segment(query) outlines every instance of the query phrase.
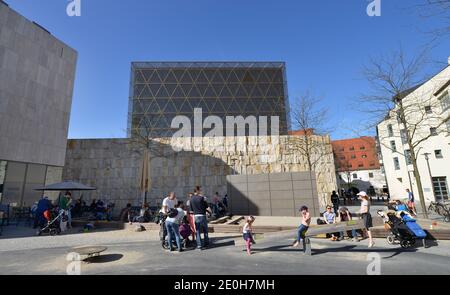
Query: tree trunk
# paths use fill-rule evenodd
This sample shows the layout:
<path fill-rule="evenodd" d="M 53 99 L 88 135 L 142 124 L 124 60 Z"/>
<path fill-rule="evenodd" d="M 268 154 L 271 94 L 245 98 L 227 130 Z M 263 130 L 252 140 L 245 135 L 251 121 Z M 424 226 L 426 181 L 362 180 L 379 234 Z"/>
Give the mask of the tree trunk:
<path fill-rule="evenodd" d="M 423 187 L 421 182 L 421 178 L 418 167 L 416 155 L 410 132 L 407 125 L 406 120 L 404 113 L 404 108 L 402 103 L 400 99 L 399 105 L 398 103 L 400 114 L 400 119 L 406 134 L 408 145 L 410 152 L 411 161 L 414 169 L 413 173 L 416 180 L 416 183 L 419 195 L 419 199 L 421 203 L 422 210 L 424 217 L 428 219 L 428 214 L 425 202 Z M 407 168 L 407 172 L 409 175 L 409 171 Z"/>

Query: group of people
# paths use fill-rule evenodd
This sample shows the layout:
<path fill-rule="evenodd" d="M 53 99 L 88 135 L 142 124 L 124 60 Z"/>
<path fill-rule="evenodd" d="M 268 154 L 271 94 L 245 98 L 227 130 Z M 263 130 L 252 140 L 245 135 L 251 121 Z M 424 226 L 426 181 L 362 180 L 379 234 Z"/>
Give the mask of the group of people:
<path fill-rule="evenodd" d="M 364 222 L 364 228 L 360 234 L 365 238 L 368 238 L 369 242 L 368 248 L 374 247 L 374 243 L 370 229 L 373 227 L 372 221 L 372 217 L 370 213 L 370 202 L 366 192 L 362 191 L 357 194 L 361 204 L 359 212 Z M 342 207 L 338 209 L 334 206 L 328 205 L 326 211 L 323 215 L 323 220 L 318 219 L 318 224 L 332 224 L 337 223 L 337 218 L 339 217 L 341 221 L 348 221 L 352 220 L 352 215 L 346 207 Z M 297 247 L 303 238 L 304 239 L 311 222 L 311 217 L 307 206 L 302 206 L 300 209 L 302 220 L 297 232 L 298 232 L 296 240 L 293 245 L 293 247 Z M 335 241 L 343 239 L 345 233 L 332 233 L 330 240 Z M 346 234 L 354 241 L 359 241 L 357 230 L 352 230 Z"/>
<path fill-rule="evenodd" d="M 160 213 L 165 221 L 165 226 L 167 231 L 169 248 L 170 252 L 174 250 L 173 243 L 174 239 L 179 252 L 183 251 L 181 244 L 180 225 L 188 225 L 192 236 L 192 239 L 196 241 L 197 249 L 201 250 L 209 246 L 210 243 L 208 233 L 208 227 L 207 214 L 211 214 L 213 213 L 208 203 L 206 198 L 203 194 L 200 186 L 196 186 L 193 193 L 189 193 L 186 205 L 182 201 L 178 201 L 174 192 L 171 192 L 163 201 Z M 201 236 L 203 233 L 203 240 Z"/>
<path fill-rule="evenodd" d="M 64 195 L 60 195 L 57 200 L 56 204 L 49 200 L 48 196 L 43 195 L 39 201 L 34 204 L 31 208 L 31 212 L 34 217 L 34 221 L 33 228 L 42 227 L 51 219 L 51 211 L 56 213 L 52 215 L 58 215 L 62 210 L 64 214 L 60 215 L 66 217 L 67 221 L 67 227 L 71 229 L 72 217 L 71 210 L 73 209 L 74 205 L 71 193 L 67 191 Z"/>

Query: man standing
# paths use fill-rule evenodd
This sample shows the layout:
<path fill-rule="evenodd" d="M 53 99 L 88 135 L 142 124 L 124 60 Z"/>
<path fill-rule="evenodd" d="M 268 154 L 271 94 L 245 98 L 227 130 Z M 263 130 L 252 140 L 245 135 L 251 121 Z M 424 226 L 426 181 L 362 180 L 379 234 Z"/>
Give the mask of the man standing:
<path fill-rule="evenodd" d="M 208 205 L 205 199 L 201 194 L 200 187 L 196 187 L 190 203 L 191 210 L 194 214 L 195 225 L 196 231 L 196 235 L 197 249 L 201 250 L 203 248 L 209 246 L 208 229 L 208 225 L 206 217 L 207 210 L 211 215 L 211 210 Z M 204 238 L 203 242 L 201 239 L 201 232 L 203 232 Z"/>
<path fill-rule="evenodd" d="M 174 192 L 171 192 L 168 197 L 167 197 L 163 200 L 161 212 L 165 214 L 169 213 L 170 209 L 173 209 L 177 203 L 177 201 L 176 196 Z"/>
<path fill-rule="evenodd" d="M 334 212 L 337 216 L 339 214 L 338 209 L 339 211 L 339 195 L 335 192 L 337 191 L 333 191 L 331 196 L 331 200 L 333 205 Z"/>
<path fill-rule="evenodd" d="M 415 201 L 413 193 L 407 188 L 406 191 L 408 199 L 408 207 L 410 211 L 411 211 L 413 215 L 417 216 L 415 205 Z"/>

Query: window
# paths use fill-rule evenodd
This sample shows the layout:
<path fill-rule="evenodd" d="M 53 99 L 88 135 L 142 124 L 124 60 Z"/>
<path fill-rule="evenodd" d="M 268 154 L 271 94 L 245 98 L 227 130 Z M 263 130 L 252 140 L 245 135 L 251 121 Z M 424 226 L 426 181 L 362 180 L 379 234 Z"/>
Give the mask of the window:
<path fill-rule="evenodd" d="M 358 178 L 357 173 L 354 173 L 353 175 L 353 179 L 357 179 Z"/>
<path fill-rule="evenodd" d="M 441 102 L 442 110 L 445 111 L 450 108 L 450 95 L 448 92 L 445 94 L 440 98 Z"/>
<path fill-rule="evenodd" d="M 448 199 L 448 189 L 447 184 L 446 177 L 434 177 L 432 178 L 433 184 L 433 188 L 436 201 L 447 201 Z"/>
<path fill-rule="evenodd" d="M 406 164 L 408 165 L 412 165 L 412 161 L 411 154 L 410 150 L 405 150 L 405 156 Z"/>
<path fill-rule="evenodd" d="M 394 164 L 395 170 L 400 170 L 400 163 L 398 157 L 394 157 Z"/>
<path fill-rule="evenodd" d="M 362 158 L 366 159 L 364 158 L 367 158 L 367 155 L 363 154 L 362 157 Z"/>
<path fill-rule="evenodd" d="M 363 163 L 359 163 L 358 166 L 360 168 L 364 167 Z"/>
<path fill-rule="evenodd" d="M 351 155 L 352 160 L 353 159 L 356 159 L 356 155 Z"/>
<path fill-rule="evenodd" d="M 374 167 L 375 166 L 375 162 L 370 162 L 369 166 L 370 164 L 370 167 Z"/>
<path fill-rule="evenodd" d="M 400 131 L 400 132 L 402 144 L 406 144 L 407 142 L 407 136 L 406 131 L 407 130 L 403 129 L 401 130 Z"/>
<path fill-rule="evenodd" d="M 365 146 L 361 146 L 360 149 L 361 150 L 365 150 Z"/>
<path fill-rule="evenodd" d="M 389 136 L 390 137 L 394 136 L 393 133 L 393 128 L 391 124 L 390 123 L 387 127 Z"/>
<path fill-rule="evenodd" d="M 340 159 L 341 160 L 345 160 L 346 159 L 345 156 L 341 156 Z"/>
<path fill-rule="evenodd" d="M 350 151 L 354 151 L 355 149 L 352 145 L 349 149 Z"/>
<path fill-rule="evenodd" d="M 436 150 L 434 151 L 436 159 L 442 159 L 443 157 L 442 150 Z"/>
<path fill-rule="evenodd" d="M 374 178 L 374 174 L 373 173 L 369 173 L 369 178 Z"/>
<path fill-rule="evenodd" d="M 438 135 L 437 130 L 437 128 L 433 127 L 431 128 L 430 129 L 430 134 L 433 136 L 437 136 Z"/>
<path fill-rule="evenodd" d="M 343 147 L 339 149 L 340 152 L 344 152 L 345 151 L 345 147 L 344 149 Z"/>
<path fill-rule="evenodd" d="M 428 114 L 432 114 L 432 110 L 431 106 L 425 106 L 425 112 Z"/>
<path fill-rule="evenodd" d="M 391 150 L 394 152 L 398 151 L 397 150 L 395 141 L 390 141 Z"/>

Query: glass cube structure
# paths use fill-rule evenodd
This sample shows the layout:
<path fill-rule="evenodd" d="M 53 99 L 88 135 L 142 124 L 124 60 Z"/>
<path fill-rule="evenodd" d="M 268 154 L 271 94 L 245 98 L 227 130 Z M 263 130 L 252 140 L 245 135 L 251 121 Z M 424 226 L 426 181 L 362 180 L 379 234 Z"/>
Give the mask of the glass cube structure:
<path fill-rule="evenodd" d="M 268 116 L 268 133 L 270 133 L 271 116 L 279 116 L 279 134 L 287 134 L 289 127 L 289 105 L 288 100 L 285 63 L 279 62 L 132 62 L 128 120 L 128 137 L 139 134 L 151 137 L 171 137 L 176 130 L 171 128 L 172 119 L 178 115 L 187 116 L 191 121 L 193 126 L 194 108 L 202 108 L 203 119 L 207 116 L 213 115 L 222 118 L 225 129 L 225 120 L 227 116 L 241 116 L 245 118 L 252 115 L 256 117 L 263 116 Z M 210 130 L 204 129 L 203 134 Z"/>

